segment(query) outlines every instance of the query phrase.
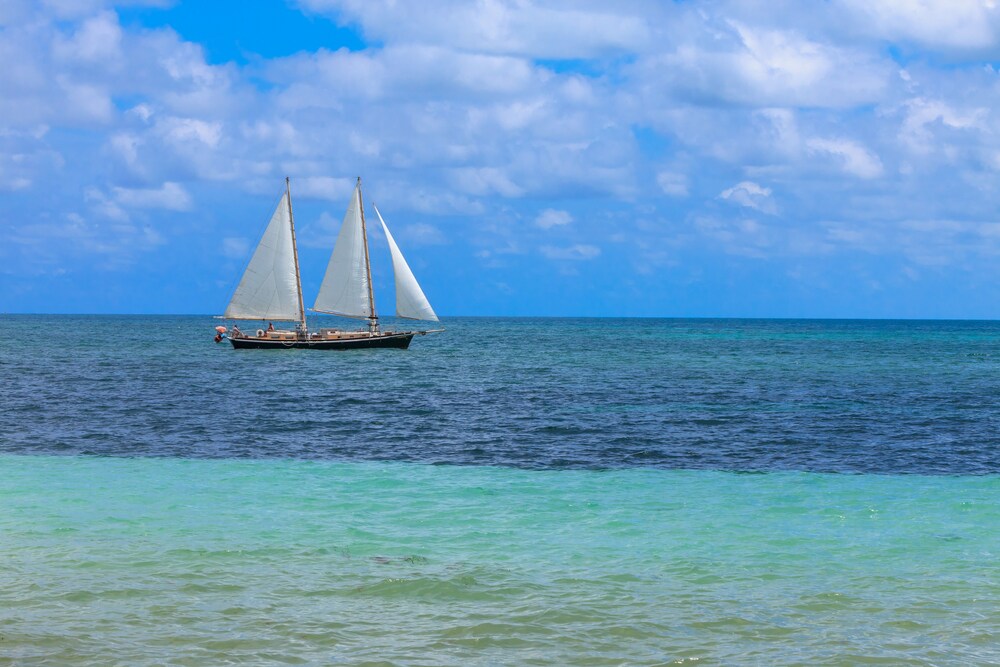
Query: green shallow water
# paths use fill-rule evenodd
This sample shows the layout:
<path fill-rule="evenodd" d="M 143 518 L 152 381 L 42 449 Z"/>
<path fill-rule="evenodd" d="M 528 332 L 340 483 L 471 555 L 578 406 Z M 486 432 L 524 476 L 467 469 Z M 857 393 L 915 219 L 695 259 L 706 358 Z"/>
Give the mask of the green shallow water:
<path fill-rule="evenodd" d="M 0 455 L 0 664 L 148 665 L 169 664 L 629 665 L 684 664 L 988 664 L 1000 661 L 1000 478 L 849 475 L 779 472 L 760 474 L 650 469 L 596 471 L 267 460 L 123 459 Z"/>

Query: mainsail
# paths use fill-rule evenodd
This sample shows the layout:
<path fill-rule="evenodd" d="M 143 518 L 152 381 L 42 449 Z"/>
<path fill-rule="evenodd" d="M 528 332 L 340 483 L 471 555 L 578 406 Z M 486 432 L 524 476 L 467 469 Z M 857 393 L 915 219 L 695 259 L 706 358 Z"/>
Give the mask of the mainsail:
<path fill-rule="evenodd" d="M 423 320 L 439 321 L 387 227 L 379 211 L 373 204 L 375 210 L 383 229 L 390 248 L 395 279 L 396 295 L 396 315 L 401 318 Z"/>
<path fill-rule="evenodd" d="M 314 305 L 313 310 L 350 317 L 369 318 L 373 316 L 371 287 L 367 259 L 365 234 L 363 228 L 361 194 L 359 180 L 346 213 Z"/>
<path fill-rule="evenodd" d="M 228 319 L 301 320 L 303 315 L 300 306 L 296 262 L 292 232 L 290 198 L 286 189 L 223 316 Z"/>

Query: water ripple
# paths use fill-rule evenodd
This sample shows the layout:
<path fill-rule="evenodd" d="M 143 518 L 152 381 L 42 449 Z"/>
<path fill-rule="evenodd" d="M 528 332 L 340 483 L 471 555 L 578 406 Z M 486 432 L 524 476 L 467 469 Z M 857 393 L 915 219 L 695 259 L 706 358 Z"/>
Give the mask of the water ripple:
<path fill-rule="evenodd" d="M 876 322 L 732 320 L 453 319 L 444 334 L 418 338 L 409 351 L 360 351 L 345 353 L 235 351 L 211 342 L 212 319 L 201 317 L 118 317 L 4 316 L 0 318 L 0 406 L 0 450 L 8 452 L 223 458 L 280 458 L 409 461 L 435 464 L 494 465 L 539 469 L 633 467 L 948 474 L 983 474 L 1000 472 L 1000 322 Z M 64 339 L 32 335 L 39 331 L 74 331 Z"/>

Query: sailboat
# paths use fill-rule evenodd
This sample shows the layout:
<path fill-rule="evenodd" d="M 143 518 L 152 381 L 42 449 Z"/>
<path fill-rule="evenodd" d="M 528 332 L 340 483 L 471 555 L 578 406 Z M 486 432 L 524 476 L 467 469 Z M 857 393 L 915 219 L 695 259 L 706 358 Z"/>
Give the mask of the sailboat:
<path fill-rule="evenodd" d="M 289 181 L 286 177 L 286 188 L 222 317 L 227 320 L 255 320 L 269 323 L 266 329 L 262 327 L 251 333 L 241 331 L 238 324 L 229 328 L 218 326 L 217 343 L 225 333 L 234 348 L 277 349 L 299 348 L 333 350 L 368 348 L 408 348 L 413 337 L 444 330 L 440 329 L 399 331 L 385 330 L 380 326 L 373 293 L 367 231 L 361 189 L 361 178 L 357 181 L 312 311 L 366 320 L 367 328 L 360 330 L 344 330 L 332 328 L 308 330 L 302 292 Z M 381 215 L 373 205 L 390 248 L 396 288 L 396 317 L 437 322 L 438 318 L 420 287 Z M 274 329 L 275 322 L 294 322 L 294 329 Z"/>

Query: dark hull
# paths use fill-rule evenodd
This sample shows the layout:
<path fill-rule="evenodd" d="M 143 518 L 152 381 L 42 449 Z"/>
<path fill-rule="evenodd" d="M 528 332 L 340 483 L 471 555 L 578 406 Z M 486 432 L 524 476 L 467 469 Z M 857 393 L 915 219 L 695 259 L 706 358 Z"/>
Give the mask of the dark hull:
<path fill-rule="evenodd" d="M 415 333 L 409 332 L 405 333 L 381 335 L 373 337 L 368 337 L 333 340 L 306 340 L 284 341 L 249 337 L 229 338 L 234 348 L 239 349 L 305 349 L 328 350 L 343 350 L 381 348 L 407 349 Z"/>

